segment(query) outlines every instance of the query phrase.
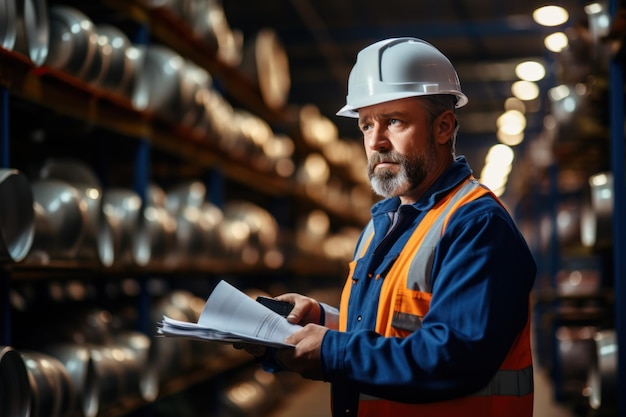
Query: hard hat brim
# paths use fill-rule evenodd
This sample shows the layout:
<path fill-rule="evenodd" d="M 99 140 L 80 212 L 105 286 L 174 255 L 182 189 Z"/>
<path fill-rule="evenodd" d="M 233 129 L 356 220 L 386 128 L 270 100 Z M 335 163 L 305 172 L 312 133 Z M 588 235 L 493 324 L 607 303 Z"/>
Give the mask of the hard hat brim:
<path fill-rule="evenodd" d="M 361 102 L 353 104 L 347 104 L 340 109 L 336 114 L 337 116 L 355 118 L 359 118 L 358 111 L 359 108 L 367 107 L 373 105 L 392 101 L 410 97 L 417 97 L 431 95 L 433 94 L 420 94 L 410 93 L 400 94 L 396 93 L 386 97 L 379 96 L 370 98 L 370 100 L 362 100 Z M 456 96 L 457 100 L 454 108 L 459 108 L 465 106 L 468 102 L 468 97 L 458 91 L 451 92 L 441 91 L 436 94 L 448 94 Z"/>

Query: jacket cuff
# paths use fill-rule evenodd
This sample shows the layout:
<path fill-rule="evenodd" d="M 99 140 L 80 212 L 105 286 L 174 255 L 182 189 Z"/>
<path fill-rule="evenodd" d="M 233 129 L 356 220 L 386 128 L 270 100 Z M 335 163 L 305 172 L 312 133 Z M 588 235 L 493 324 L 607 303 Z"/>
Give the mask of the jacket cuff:
<path fill-rule="evenodd" d="M 320 324 L 331 329 L 336 330 L 338 329 L 339 321 L 339 311 L 338 309 L 327 304 L 326 303 L 318 302 L 320 306 Z"/>

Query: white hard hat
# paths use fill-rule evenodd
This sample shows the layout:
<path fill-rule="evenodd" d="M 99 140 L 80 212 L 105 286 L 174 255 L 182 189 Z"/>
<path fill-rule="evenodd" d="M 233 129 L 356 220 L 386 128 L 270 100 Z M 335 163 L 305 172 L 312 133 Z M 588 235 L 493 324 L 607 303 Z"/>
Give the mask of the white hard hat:
<path fill-rule="evenodd" d="M 385 102 L 408 97 L 428 95 L 449 94 L 457 97 L 456 107 L 462 107 L 468 102 L 468 98 L 462 93 L 457 73 L 448 58 L 432 45 L 420 39 L 409 37 L 389 39 L 377 42 L 360 51 L 357 56 L 357 60 L 349 76 L 348 83 L 348 94 L 346 98 L 346 105 L 337 112 L 337 116 L 342 116 L 358 118 L 358 109 L 364 107 Z"/>

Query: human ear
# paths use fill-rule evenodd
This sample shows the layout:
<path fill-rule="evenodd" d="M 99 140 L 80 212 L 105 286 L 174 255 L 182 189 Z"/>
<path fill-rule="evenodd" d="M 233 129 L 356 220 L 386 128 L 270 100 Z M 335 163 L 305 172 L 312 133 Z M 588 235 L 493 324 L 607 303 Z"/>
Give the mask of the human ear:
<path fill-rule="evenodd" d="M 446 144 L 453 135 L 456 127 L 456 117 L 453 111 L 449 110 L 446 110 L 437 117 L 434 122 L 434 126 L 433 132 L 437 142 L 440 144 Z"/>

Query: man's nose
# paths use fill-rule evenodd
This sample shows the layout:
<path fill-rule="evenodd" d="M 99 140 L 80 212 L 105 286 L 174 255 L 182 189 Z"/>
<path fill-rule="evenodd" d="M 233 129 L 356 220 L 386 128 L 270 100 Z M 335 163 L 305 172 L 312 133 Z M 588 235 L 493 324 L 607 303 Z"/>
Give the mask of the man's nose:
<path fill-rule="evenodd" d="M 388 150 L 390 146 L 390 141 L 387 135 L 385 130 L 380 126 L 377 125 L 372 127 L 368 133 L 365 138 L 366 143 L 364 144 L 370 149 L 376 151 L 381 151 Z"/>

